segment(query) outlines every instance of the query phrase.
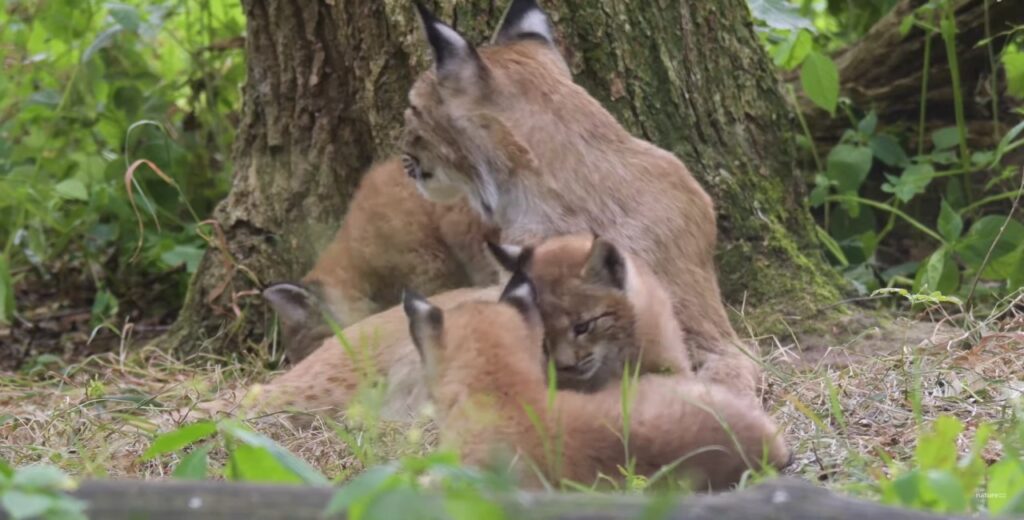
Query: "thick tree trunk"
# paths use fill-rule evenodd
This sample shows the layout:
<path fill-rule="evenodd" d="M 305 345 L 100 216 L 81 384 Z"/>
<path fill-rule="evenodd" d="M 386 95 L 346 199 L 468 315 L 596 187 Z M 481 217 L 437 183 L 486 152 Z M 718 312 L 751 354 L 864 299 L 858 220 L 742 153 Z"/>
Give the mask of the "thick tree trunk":
<path fill-rule="evenodd" d="M 337 224 L 359 174 L 372 160 L 392 152 L 411 81 L 428 65 L 417 18 L 409 2 L 370 0 L 317 1 L 243 0 L 248 22 L 247 44 L 249 76 L 245 89 L 244 120 L 237 140 L 235 177 L 230 195 L 219 207 L 215 216 L 227 238 L 224 248 L 211 248 L 202 262 L 177 325 L 164 341 L 189 353 L 206 343 L 216 351 L 229 352 L 248 341 L 259 340 L 268 328 L 268 311 L 253 290 L 272 280 L 300 277 Z M 646 1 L 550 0 L 542 3 L 552 16 L 577 79 L 633 132 L 679 154 L 718 203 L 721 240 L 719 263 L 725 298 L 736 305 L 746 304 L 747 318 L 764 325 L 783 308 L 788 315 L 804 315 L 837 297 L 838 282 L 817 251 L 810 215 L 802 208 L 803 189 L 790 136 L 793 121 L 778 90 L 773 70 L 757 42 L 744 0 L 662 0 Z M 502 15 L 504 3 L 491 0 L 443 1 L 436 11 L 477 42 L 487 41 Z"/>

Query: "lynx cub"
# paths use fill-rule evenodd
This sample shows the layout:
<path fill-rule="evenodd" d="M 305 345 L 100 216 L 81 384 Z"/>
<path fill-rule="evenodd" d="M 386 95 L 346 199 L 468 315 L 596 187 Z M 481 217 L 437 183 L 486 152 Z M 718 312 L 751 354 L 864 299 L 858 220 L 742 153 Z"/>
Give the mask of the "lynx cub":
<path fill-rule="evenodd" d="M 666 372 L 692 377 L 685 338 L 672 311 L 671 301 L 663 286 L 643 264 L 605 239 L 587 235 L 569 235 L 549 239 L 534 247 L 490 246 L 498 261 L 509 271 L 524 270 L 533 280 L 538 291 L 538 305 L 545 328 L 545 351 L 549 359 L 554 361 L 558 388 L 593 392 L 622 377 L 625 364 L 640 368 L 639 373 Z"/>
<path fill-rule="evenodd" d="M 498 269 L 486 250 L 485 238 L 496 235 L 496 228 L 484 225 L 463 199 L 443 205 L 431 202 L 420 196 L 399 159 L 395 158 L 381 163 L 368 170 L 354 194 L 342 225 L 333 240 L 321 254 L 311 271 L 298 283 L 277 283 L 264 291 L 264 296 L 279 315 L 287 356 L 294 364 L 313 352 L 331 332 L 322 315 L 326 311 L 342 328 L 399 303 L 402 286 L 416 286 L 430 294 L 466 286 L 485 286 L 498 283 Z"/>
<path fill-rule="evenodd" d="M 622 391 L 611 387 L 592 395 L 560 390 L 550 400 L 542 371 L 544 329 L 534 290 L 527 277 L 520 272 L 513 276 L 498 303 L 466 302 L 444 311 L 414 293 L 406 293 L 403 306 L 409 318 L 411 335 L 422 359 L 428 392 L 437 409 L 442 442 L 459 449 L 465 463 L 476 465 L 488 464 L 495 453 L 506 449 L 514 457 L 534 464 L 548 482 L 556 484 L 564 479 L 590 486 L 600 475 L 621 480 L 620 468 L 624 466 Z M 738 395 L 716 384 L 673 376 L 650 375 L 638 378 L 629 416 L 629 454 L 635 458 L 636 473 L 649 476 L 665 466 L 680 461 L 673 472 L 689 480 L 695 488 L 722 489 L 737 482 L 745 470 L 764 461 L 778 469 L 789 464 L 789 452 L 774 423 L 748 395 Z M 521 465 L 516 472 L 526 485 L 538 486 L 539 482 Z"/>

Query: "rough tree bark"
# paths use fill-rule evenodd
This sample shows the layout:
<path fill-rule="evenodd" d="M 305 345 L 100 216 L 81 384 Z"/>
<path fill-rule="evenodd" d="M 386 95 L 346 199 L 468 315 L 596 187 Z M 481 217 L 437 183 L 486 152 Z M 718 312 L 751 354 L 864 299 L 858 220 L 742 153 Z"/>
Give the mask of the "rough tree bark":
<path fill-rule="evenodd" d="M 372 160 L 391 154 L 412 80 L 429 65 L 413 7 L 405 0 L 242 0 L 248 21 L 247 44 L 249 78 L 245 87 L 244 118 L 238 133 L 233 188 L 214 215 L 226 238 L 222 245 L 208 251 L 192 284 L 182 315 L 163 343 L 191 353 L 204 344 L 223 354 L 260 340 L 269 326 L 268 312 L 254 289 L 273 280 L 299 277 L 337 224 L 359 174 Z M 802 205 L 803 189 L 791 136 L 793 123 L 768 60 L 758 45 L 744 0 L 566 0 L 542 2 L 552 16 L 577 79 L 632 131 L 680 155 L 718 203 L 721 244 L 718 261 L 726 300 L 744 308 L 748 319 L 762 326 L 780 315 L 805 316 L 837 298 L 839 282 L 823 261 L 815 244 L 812 221 Z M 488 0 L 438 1 L 437 12 L 478 43 L 488 39 L 503 13 L 505 3 Z"/>

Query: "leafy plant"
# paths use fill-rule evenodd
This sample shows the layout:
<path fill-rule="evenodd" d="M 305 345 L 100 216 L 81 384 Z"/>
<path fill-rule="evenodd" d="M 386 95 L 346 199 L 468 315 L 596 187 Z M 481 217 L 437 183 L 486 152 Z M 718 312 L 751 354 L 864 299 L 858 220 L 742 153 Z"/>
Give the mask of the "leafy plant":
<path fill-rule="evenodd" d="M 84 504 L 64 493 L 74 488 L 74 482 L 65 474 L 54 466 L 34 465 L 16 469 L 11 467 L 4 461 L 0 459 L 0 508 L 13 520 L 36 518 L 68 520 L 85 520 Z"/>

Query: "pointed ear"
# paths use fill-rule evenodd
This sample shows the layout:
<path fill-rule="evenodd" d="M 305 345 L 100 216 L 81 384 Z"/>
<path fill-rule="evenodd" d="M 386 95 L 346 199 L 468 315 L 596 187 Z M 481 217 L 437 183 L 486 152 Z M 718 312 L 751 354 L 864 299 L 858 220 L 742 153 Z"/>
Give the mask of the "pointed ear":
<path fill-rule="evenodd" d="M 535 287 L 529 277 L 521 270 L 517 270 L 513 275 L 504 289 L 499 299 L 500 302 L 508 304 L 514 307 L 529 321 L 533 321 L 539 318 L 539 310 L 537 306 L 537 296 Z"/>
<path fill-rule="evenodd" d="M 299 284 L 289 283 L 277 283 L 265 289 L 262 294 L 264 298 L 277 313 L 282 321 L 289 325 L 293 324 L 298 325 L 313 319 L 320 320 L 320 300 L 313 292 Z"/>
<path fill-rule="evenodd" d="M 582 278 L 589 283 L 610 287 L 620 290 L 625 290 L 627 281 L 627 267 L 626 258 L 618 248 L 608 240 L 598 237 L 594 241 L 582 272 Z"/>
<path fill-rule="evenodd" d="M 531 247 L 527 247 L 508 244 L 499 244 L 488 240 L 486 243 L 492 255 L 505 270 L 512 273 L 526 268 L 532 258 L 534 249 Z"/>
<path fill-rule="evenodd" d="M 444 82 L 460 83 L 469 81 L 473 81 L 482 77 L 484 67 L 474 47 L 460 34 L 450 26 L 441 21 L 420 2 L 415 2 L 428 41 L 433 51 L 438 79 Z"/>
<path fill-rule="evenodd" d="M 530 38 L 539 39 L 550 45 L 554 45 L 554 35 L 549 18 L 546 14 L 538 5 L 535 0 L 513 0 L 498 34 L 497 43 L 502 44 L 518 40 Z"/>
<path fill-rule="evenodd" d="M 413 290 L 405 289 L 402 296 L 404 312 L 408 316 L 410 333 L 416 347 L 422 357 L 426 351 L 438 348 L 443 327 L 443 313 L 441 309 L 433 305 L 422 296 Z"/>

